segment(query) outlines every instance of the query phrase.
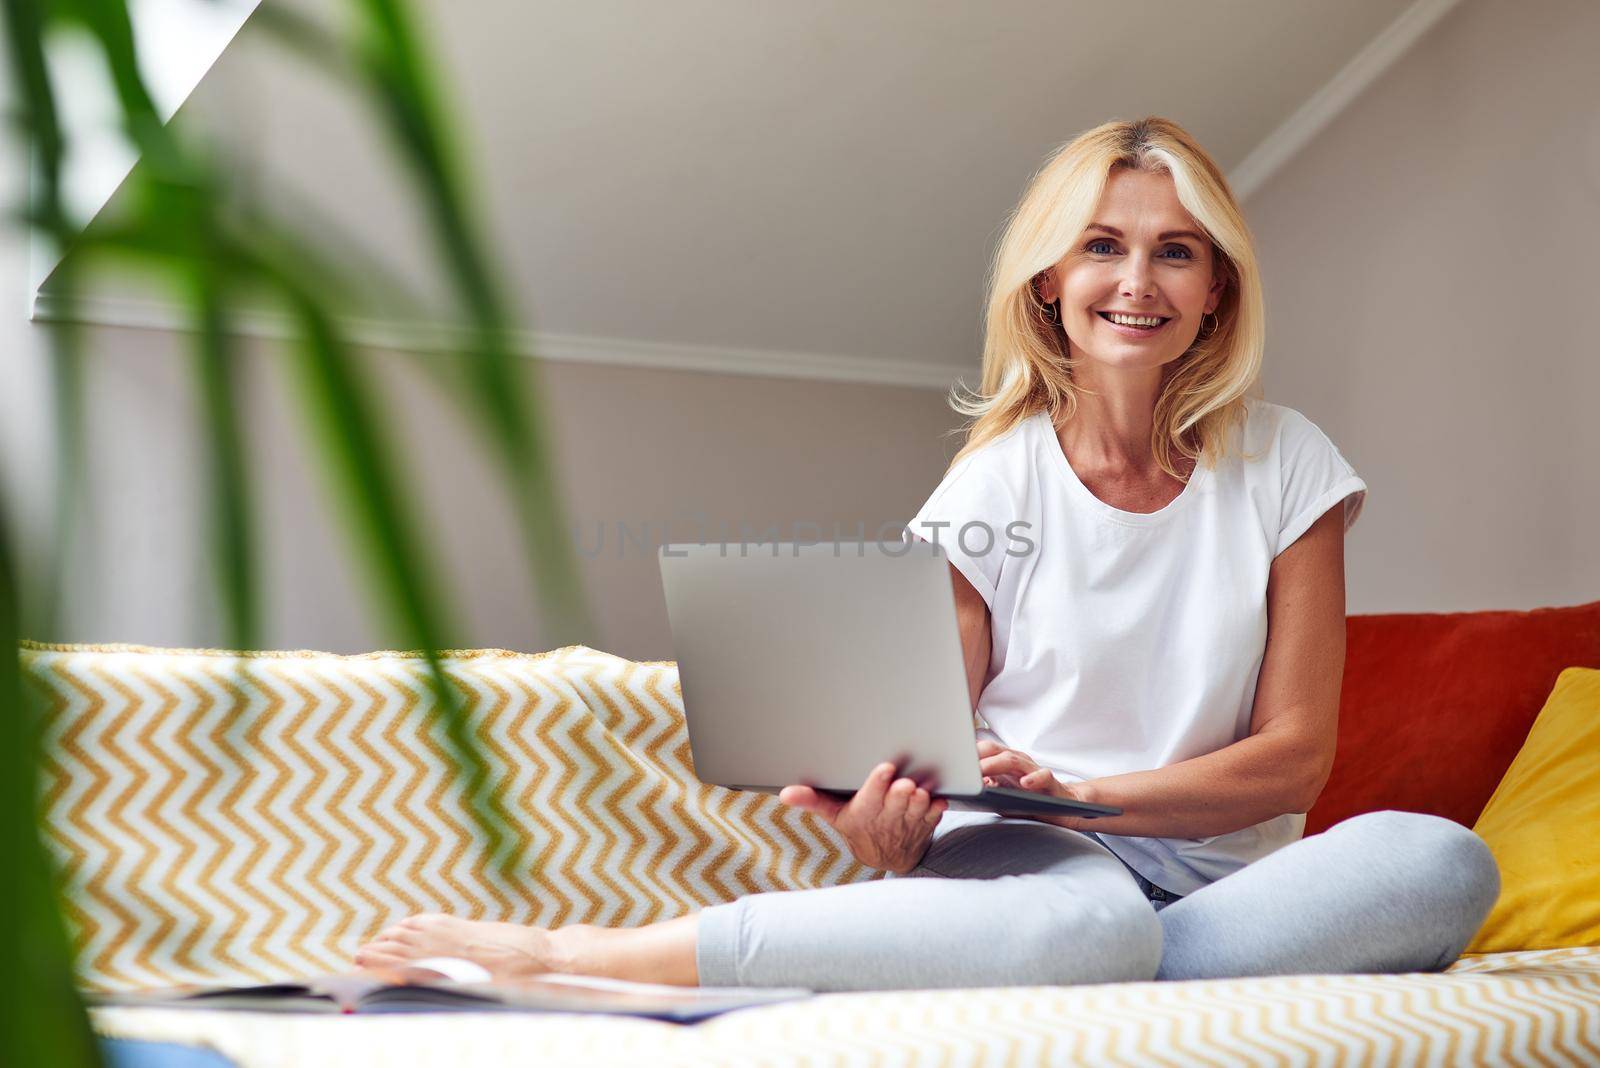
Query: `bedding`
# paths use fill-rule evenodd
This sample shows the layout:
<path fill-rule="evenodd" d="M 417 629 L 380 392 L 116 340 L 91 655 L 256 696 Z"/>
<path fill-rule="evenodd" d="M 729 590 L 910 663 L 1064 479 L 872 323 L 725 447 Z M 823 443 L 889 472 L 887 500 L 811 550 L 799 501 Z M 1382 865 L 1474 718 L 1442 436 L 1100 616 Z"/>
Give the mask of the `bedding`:
<path fill-rule="evenodd" d="M 827 824 L 763 796 L 701 785 L 693 777 L 674 663 L 636 663 L 579 645 L 536 655 L 484 650 L 446 654 L 445 663 L 511 814 L 515 867 L 504 875 L 482 862 L 483 839 L 449 787 L 447 752 L 421 659 L 410 654 L 227 653 L 112 646 L 27 646 L 22 658 L 46 708 L 44 804 L 47 838 L 62 864 L 84 985 L 120 990 L 185 982 L 243 982 L 341 968 L 370 933 L 402 914 L 434 910 L 522 922 L 640 924 L 745 893 L 877 878 L 853 860 Z M 104 1036 L 209 1044 L 247 1068 L 378 1063 L 461 1066 L 515 1062 L 655 1065 L 1060 1062 L 1103 1064 L 1600 1063 L 1600 946 L 1465 956 L 1443 974 L 1299 976 L 1187 982 L 830 994 L 684 1026 L 633 1019 L 562 1016 L 288 1017 L 190 1010 L 95 1008 L 92 1022 Z"/>
<path fill-rule="evenodd" d="M 1443 974 L 1309 976 L 1054 987 L 828 994 L 782 1005 L 742 1010 L 690 1027 L 632 1019 L 567 1016 L 443 1016 L 289 1018 L 227 1013 L 117 1009 L 95 1010 L 95 1027 L 105 1035 L 182 1040 L 211 1045 L 247 1068 L 313 1068 L 361 1063 L 451 1067 L 512 1063 L 683 1066 L 772 1064 L 895 1065 L 1046 1063 L 1191 1066 L 1600 1064 L 1600 947 L 1465 957 Z"/>
<path fill-rule="evenodd" d="M 452 787 L 450 754 L 423 658 L 410 654 L 249 653 L 29 644 L 21 657 L 45 704 L 43 820 L 66 882 L 67 920 L 78 947 L 80 980 L 88 990 L 125 990 L 190 983 L 241 984 L 348 969 L 355 949 L 387 925 L 420 911 L 535 924 L 639 925 L 754 892 L 811 887 L 881 877 L 855 860 L 827 823 L 765 795 L 702 785 L 693 775 L 675 664 L 635 662 L 579 645 L 533 655 L 486 649 L 446 654 L 445 666 L 506 805 L 515 864 L 507 873 L 485 862 L 487 842 Z"/>

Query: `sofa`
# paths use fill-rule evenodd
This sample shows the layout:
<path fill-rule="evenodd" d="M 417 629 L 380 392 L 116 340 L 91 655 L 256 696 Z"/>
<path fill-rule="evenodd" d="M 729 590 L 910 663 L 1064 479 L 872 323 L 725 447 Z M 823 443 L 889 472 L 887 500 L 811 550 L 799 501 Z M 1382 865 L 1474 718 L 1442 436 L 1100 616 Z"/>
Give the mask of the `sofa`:
<path fill-rule="evenodd" d="M 457 788 L 451 747 L 423 658 L 405 653 L 250 652 L 25 643 L 22 660 L 45 709 L 43 804 L 46 837 L 60 864 L 82 986 L 92 990 L 132 990 L 183 983 L 247 983 L 345 969 L 355 948 L 392 920 L 424 910 L 539 924 L 637 925 L 745 894 L 882 877 L 854 861 L 827 825 L 766 795 L 708 787 L 694 779 L 674 662 L 636 662 L 580 645 L 532 654 L 476 649 L 445 653 L 444 671 L 486 759 L 506 837 L 496 858 Z M 1560 884 L 1528 884 L 1509 869 L 1503 900 L 1468 953 L 1443 973 L 1266 977 L 1209 981 L 832 994 L 730 1013 L 696 1025 L 583 1015 L 300 1016 L 118 1007 L 92 1009 L 94 1028 L 110 1037 L 207 1045 L 244 1066 L 533 1064 L 978 1063 L 1187 1064 L 1521 1063 L 1600 1064 L 1600 921 L 1584 910 L 1600 893 L 1593 854 L 1565 853 Z M 1570 708 L 1600 693 L 1600 603 L 1532 611 L 1350 616 L 1336 769 L 1306 824 L 1310 835 L 1356 813 L 1390 808 L 1436 813 L 1472 826 L 1487 809 L 1523 814 L 1506 791 L 1550 766 L 1550 756 L 1518 757 L 1546 728 L 1554 695 L 1562 693 L 1568 723 L 1600 723 L 1600 700 L 1575 719 Z M 1552 934 L 1549 901 L 1560 894 L 1571 929 Z"/>

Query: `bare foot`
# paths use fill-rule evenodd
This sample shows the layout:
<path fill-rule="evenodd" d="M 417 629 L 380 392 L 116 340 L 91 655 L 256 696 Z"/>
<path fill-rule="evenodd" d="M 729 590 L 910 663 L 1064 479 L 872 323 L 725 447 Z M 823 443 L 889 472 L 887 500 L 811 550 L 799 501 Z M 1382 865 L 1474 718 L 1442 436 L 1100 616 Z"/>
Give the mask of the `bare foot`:
<path fill-rule="evenodd" d="M 494 981 L 513 981 L 553 972 L 690 986 L 698 985 L 697 947 L 698 916 L 697 912 L 637 928 L 609 928 L 578 923 L 554 929 L 495 922 L 470 921 L 442 914 L 416 915 L 386 929 L 357 952 L 355 962 L 360 968 L 395 969 L 422 958 L 443 956 L 469 959 L 487 969 Z"/>
<path fill-rule="evenodd" d="M 402 966 L 413 960 L 431 957 L 456 957 L 471 960 L 487 969 L 495 981 L 515 980 L 549 972 L 572 972 L 577 969 L 573 944 L 581 934 L 576 927 L 556 930 L 508 923 L 471 921 L 443 914 L 414 915 L 384 930 L 372 941 L 361 947 L 353 960 L 361 968 L 390 968 Z"/>

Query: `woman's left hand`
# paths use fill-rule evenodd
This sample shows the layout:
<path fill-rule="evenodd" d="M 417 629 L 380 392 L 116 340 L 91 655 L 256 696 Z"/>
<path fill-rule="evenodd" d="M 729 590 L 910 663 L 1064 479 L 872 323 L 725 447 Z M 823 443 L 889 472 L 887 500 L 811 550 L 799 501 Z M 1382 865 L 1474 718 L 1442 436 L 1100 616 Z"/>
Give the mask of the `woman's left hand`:
<path fill-rule="evenodd" d="M 1042 768 L 1026 753 L 1005 747 L 990 739 L 983 739 L 976 744 L 980 763 L 980 770 L 986 786 L 1013 787 L 1058 797 L 1066 798 L 1070 796 L 1065 786 L 1047 769 Z"/>

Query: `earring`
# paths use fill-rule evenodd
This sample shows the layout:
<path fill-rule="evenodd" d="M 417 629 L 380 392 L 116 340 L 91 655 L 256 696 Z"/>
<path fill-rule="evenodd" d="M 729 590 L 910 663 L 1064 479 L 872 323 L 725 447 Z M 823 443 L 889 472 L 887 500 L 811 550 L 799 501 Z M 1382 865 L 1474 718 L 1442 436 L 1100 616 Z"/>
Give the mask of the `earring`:
<path fill-rule="evenodd" d="M 1214 313 L 1205 313 L 1202 317 L 1202 330 L 1204 327 L 1204 321 L 1205 315 L 1209 315 L 1212 319 L 1212 326 L 1210 334 L 1214 334 L 1219 326 L 1219 321 L 1217 317 Z"/>
<path fill-rule="evenodd" d="M 1056 301 L 1048 303 L 1041 303 L 1041 318 L 1048 325 L 1056 325 L 1059 321 L 1059 315 Z"/>

